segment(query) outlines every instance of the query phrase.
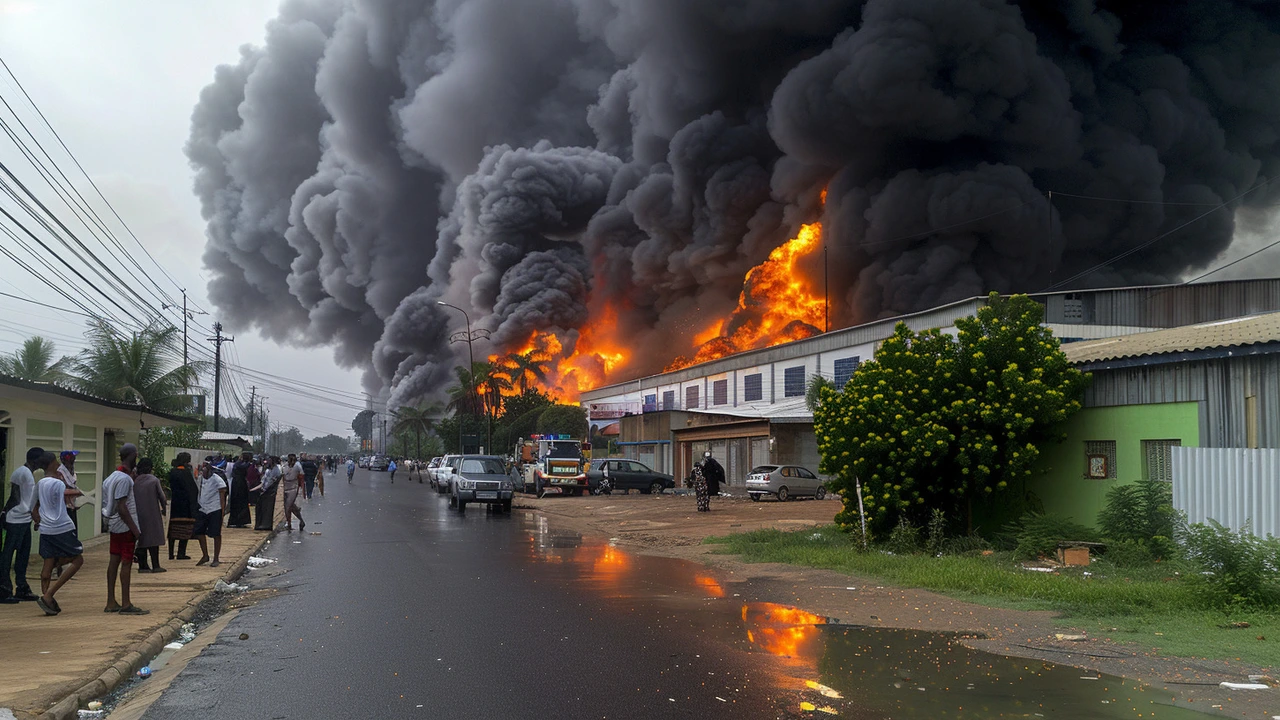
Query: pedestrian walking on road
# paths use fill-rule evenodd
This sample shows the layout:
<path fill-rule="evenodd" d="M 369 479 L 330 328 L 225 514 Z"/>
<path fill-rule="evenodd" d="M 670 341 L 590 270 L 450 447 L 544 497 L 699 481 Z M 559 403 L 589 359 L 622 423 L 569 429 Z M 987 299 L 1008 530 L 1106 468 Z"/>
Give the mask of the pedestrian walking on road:
<path fill-rule="evenodd" d="M 710 451 L 705 451 L 702 466 L 702 470 L 708 486 L 708 492 L 710 496 L 718 496 L 720 493 L 720 485 L 725 482 L 726 475 L 723 466 L 715 459 Z"/>
<path fill-rule="evenodd" d="M 701 463 L 694 465 L 693 469 L 694 481 L 694 486 L 698 512 L 709 512 L 710 494 L 708 484 Z"/>
<path fill-rule="evenodd" d="M 394 459 L 389 460 L 388 466 L 388 470 L 390 474 L 390 479 L 391 483 L 394 483 L 394 478 L 398 467 Z"/>
<path fill-rule="evenodd" d="M 324 462 L 317 465 L 316 482 L 316 486 L 322 498 L 324 495 L 324 483 L 325 477 Z"/>
<path fill-rule="evenodd" d="M 354 460 L 349 457 L 346 462 L 346 470 L 349 484 L 352 483 L 354 474 L 356 468 Z"/>
<path fill-rule="evenodd" d="M 110 536 L 110 559 L 107 571 L 107 603 L 104 612 L 126 615 L 144 615 L 150 613 L 132 604 L 130 592 L 131 576 L 136 540 L 141 533 L 136 521 L 137 511 L 133 474 L 137 463 L 137 447 L 127 442 L 119 451 L 120 463 L 112 474 L 102 484 L 102 515 L 107 519 Z M 120 603 L 116 602 L 115 589 L 118 576 L 121 590 Z"/>
<path fill-rule="evenodd" d="M 227 528 L 247 528 L 252 522 L 249 504 L 249 494 L 248 471 L 250 466 L 251 454 L 245 451 L 239 460 L 235 462 L 231 469 L 231 481 L 229 485 L 229 496 L 227 506 Z"/>
<path fill-rule="evenodd" d="M 58 615 L 62 609 L 54 597 L 59 589 L 74 576 L 83 565 L 83 547 L 77 535 L 77 528 L 67 511 L 66 498 L 71 491 L 58 471 L 60 463 L 53 453 L 45 452 L 41 460 L 46 475 L 37 485 L 36 504 L 32 511 L 35 530 L 40 533 L 40 544 L 39 553 L 44 562 L 41 574 L 41 595 L 35 600 L 45 615 Z M 55 580 L 53 576 L 54 570 L 67 567 Z"/>
<path fill-rule="evenodd" d="M 271 531 L 274 527 L 274 515 L 278 488 L 282 473 L 279 466 L 280 458 L 273 456 L 268 459 L 267 467 L 262 476 L 259 488 L 260 493 L 255 512 L 255 522 L 254 529 L 258 531 Z"/>
<path fill-rule="evenodd" d="M 168 531 L 169 547 L 168 557 L 171 561 L 175 559 L 175 543 L 177 547 L 177 560 L 192 559 L 187 553 L 188 541 L 192 538 L 196 512 L 198 508 L 198 490 L 192 469 L 190 453 L 180 452 L 173 462 L 168 477 L 172 498 Z"/>
<path fill-rule="evenodd" d="M 21 601 L 34 601 L 36 597 L 31 591 L 27 578 L 27 573 L 31 548 L 31 510 L 35 501 L 35 483 L 33 471 L 38 468 L 45 453 L 44 448 L 34 447 L 28 450 L 25 464 L 15 469 L 10 478 L 10 495 L 2 513 L 5 533 L 3 545 L 0 549 L 0 604 L 15 604 Z M 13 572 L 12 581 L 10 575 L 11 567 Z"/>
<path fill-rule="evenodd" d="M 301 458 L 301 462 L 305 483 L 305 498 L 310 500 L 313 496 L 318 469 L 318 465 L 313 457 L 304 454 Z"/>
<path fill-rule="evenodd" d="M 197 566 L 207 564 L 211 567 L 219 567 L 220 561 L 222 519 L 227 505 L 227 485 L 224 479 L 215 472 L 211 464 L 206 463 L 202 468 L 199 484 L 198 505 L 193 533 L 198 540 L 202 553 L 202 558 L 197 562 Z M 214 539 L 214 553 L 211 561 L 206 540 L 210 537 Z"/>
<path fill-rule="evenodd" d="M 164 517 L 169 509 L 160 480 L 153 473 L 153 461 L 149 458 L 143 458 L 138 461 L 137 476 L 134 481 L 134 490 L 138 511 L 137 522 L 141 533 L 137 540 L 135 552 L 137 557 L 139 573 L 161 573 L 168 571 L 159 564 L 160 547 L 165 541 Z"/>
<path fill-rule="evenodd" d="M 65 504 L 70 518 L 78 533 L 78 520 L 77 511 L 79 500 L 84 495 L 78 488 L 78 479 L 75 472 L 75 463 L 79 450 L 63 450 L 59 455 L 60 463 L 58 473 L 66 486 L 67 490 Z"/>
<path fill-rule="evenodd" d="M 283 475 L 284 513 L 286 517 L 286 527 L 288 531 L 292 532 L 292 516 L 296 515 L 299 521 L 299 530 L 305 529 L 305 523 L 300 509 L 297 505 L 297 498 L 304 482 L 305 474 L 302 463 L 298 461 L 295 454 L 290 454 L 288 458 L 287 467 Z"/>

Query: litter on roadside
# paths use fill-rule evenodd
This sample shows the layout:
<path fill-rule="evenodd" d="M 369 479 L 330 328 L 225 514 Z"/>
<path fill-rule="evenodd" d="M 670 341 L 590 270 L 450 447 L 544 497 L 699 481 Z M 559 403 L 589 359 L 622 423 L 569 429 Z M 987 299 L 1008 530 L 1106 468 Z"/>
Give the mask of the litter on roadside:
<path fill-rule="evenodd" d="M 94 710 L 80 709 L 78 712 L 78 717 L 83 718 L 87 718 L 104 717 L 104 710 Z"/>
<path fill-rule="evenodd" d="M 248 566 L 254 568 L 260 568 L 277 562 L 276 559 L 262 557 L 252 556 L 247 561 Z"/>
<path fill-rule="evenodd" d="M 179 629 L 179 640 L 184 643 L 188 643 L 194 639 L 196 635 L 196 626 L 192 623 L 186 623 Z"/>
<path fill-rule="evenodd" d="M 243 592 L 249 589 L 249 586 L 245 584 L 233 583 L 227 583 L 222 580 L 218 580 L 214 587 L 214 592 L 223 593 L 238 593 Z"/>
<path fill-rule="evenodd" d="M 1064 641 L 1069 641 L 1076 642 L 1087 641 L 1088 639 L 1087 635 L 1079 634 L 1071 634 L 1057 633 L 1055 636 L 1057 640 Z"/>
<path fill-rule="evenodd" d="M 180 649 L 185 645 L 181 642 L 176 642 L 176 641 L 165 645 L 163 649 L 174 650 Z"/>
<path fill-rule="evenodd" d="M 1226 689 L 1239 690 L 1265 690 L 1271 688 L 1268 685 L 1260 683 L 1243 683 L 1221 682 L 1219 686 Z"/>

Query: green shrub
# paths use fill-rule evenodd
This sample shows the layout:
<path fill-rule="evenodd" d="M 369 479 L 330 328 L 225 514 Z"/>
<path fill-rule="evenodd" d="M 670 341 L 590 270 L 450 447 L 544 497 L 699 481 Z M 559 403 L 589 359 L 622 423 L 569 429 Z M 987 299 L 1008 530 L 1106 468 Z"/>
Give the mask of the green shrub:
<path fill-rule="evenodd" d="M 1041 556 L 1053 556 L 1060 541 L 1072 541 L 1098 542 L 1098 534 L 1095 530 L 1082 525 L 1067 517 L 1051 514 L 1026 513 L 1020 520 L 1015 528 L 1011 528 L 1016 539 L 1015 555 L 1019 558 L 1032 559 Z"/>
<path fill-rule="evenodd" d="M 1139 482 L 1115 487 L 1108 492 L 1104 509 L 1099 513 L 1098 523 L 1105 537 L 1111 541 L 1126 541 L 1143 543 L 1155 558 L 1167 559 L 1174 553 L 1175 545 L 1170 540 L 1173 536 L 1177 514 L 1172 504 L 1172 485 L 1158 480 L 1144 480 Z"/>
<path fill-rule="evenodd" d="M 1186 529 L 1184 540 L 1187 559 L 1196 570 L 1193 576 L 1216 607 L 1226 610 L 1242 607 L 1269 608 L 1280 607 L 1280 541 L 1269 535 L 1264 539 L 1253 536 L 1248 525 L 1238 533 L 1213 520 L 1206 524 L 1195 524 Z"/>
<path fill-rule="evenodd" d="M 895 554 L 906 555 L 920 552 L 920 530 L 909 521 L 905 516 L 901 516 L 897 524 L 892 530 L 884 548 Z"/>
<path fill-rule="evenodd" d="M 975 532 L 969 535 L 947 539 L 943 544 L 943 555 L 962 555 L 980 553 L 984 551 L 993 549 L 991 544 Z"/>
<path fill-rule="evenodd" d="M 927 529 L 925 548 L 927 554 L 934 557 L 940 556 L 943 552 L 946 539 L 946 527 L 947 523 L 946 512 L 936 507 L 931 514 Z"/>
<path fill-rule="evenodd" d="M 1151 565 L 1155 559 L 1151 549 L 1144 542 L 1137 540 L 1120 540 L 1109 542 L 1104 555 L 1105 559 L 1118 567 L 1125 568 L 1136 568 Z"/>

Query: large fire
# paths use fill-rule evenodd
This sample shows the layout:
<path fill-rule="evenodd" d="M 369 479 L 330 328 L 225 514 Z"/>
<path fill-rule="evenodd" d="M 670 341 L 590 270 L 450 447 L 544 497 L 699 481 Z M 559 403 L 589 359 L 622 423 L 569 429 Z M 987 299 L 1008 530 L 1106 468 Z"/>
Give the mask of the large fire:
<path fill-rule="evenodd" d="M 827 323 L 827 306 L 823 290 L 802 273 L 801 263 L 822 248 L 822 223 L 816 222 L 802 225 L 796 235 L 771 252 L 767 259 L 746 273 L 738 304 L 729 317 L 714 321 L 693 337 L 694 354 L 678 356 L 665 367 L 666 372 L 742 352 L 807 338 L 823 331 Z M 592 319 L 572 336 L 536 330 L 522 346 L 506 354 L 489 357 L 511 381 L 511 388 L 502 394 L 518 394 L 526 384 L 534 386 L 561 402 L 575 402 L 580 394 L 610 382 L 615 371 L 625 368 L 633 355 L 627 348 L 619 326 L 619 308 L 609 304 L 592 312 Z M 533 362 L 542 377 L 536 377 L 519 367 Z M 825 204 L 825 189 L 820 197 Z"/>
<path fill-rule="evenodd" d="M 749 350 L 772 346 L 805 338 L 820 333 L 826 321 L 826 301 L 821 291 L 816 291 L 799 270 L 798 265 L 801 260 L 821 248 L 822 226 L 820 222 L 802 225 L 796 236 L 771 252 L 767 260 L 747 273 L 737 307 L 729 319 L 714 322 L 694 338 L 698 348 L 692 357 L 681 356 L 674 359 L 664 370 L 670 371 Z"/>

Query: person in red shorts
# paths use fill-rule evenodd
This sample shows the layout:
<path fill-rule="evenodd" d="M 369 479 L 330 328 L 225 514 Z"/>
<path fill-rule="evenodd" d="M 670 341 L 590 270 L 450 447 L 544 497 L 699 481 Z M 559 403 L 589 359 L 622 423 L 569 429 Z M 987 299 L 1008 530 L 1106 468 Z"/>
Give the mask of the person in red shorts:
<path fill-rule="evenodd" d="M 136 538 L 141 534 L 136 521 L 137 513 L 133 477 L 138 451 L 134 444 L 124 444 L 120 450 L 120 465 L 102 484 L 102 514 L 107 520 L 110 533 L 110 559 L 107 571 L 107 604 L 103 612 L 127 615 L 144 615 L 150 613 L 132 604 L 130 594 L 130 583 Z M 121 603 L 116 603 L 115 588 L 118 575 L 121 589 Z"/>

